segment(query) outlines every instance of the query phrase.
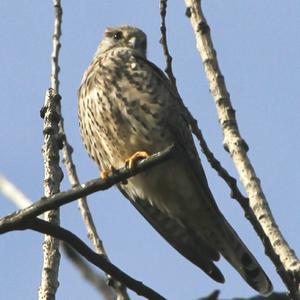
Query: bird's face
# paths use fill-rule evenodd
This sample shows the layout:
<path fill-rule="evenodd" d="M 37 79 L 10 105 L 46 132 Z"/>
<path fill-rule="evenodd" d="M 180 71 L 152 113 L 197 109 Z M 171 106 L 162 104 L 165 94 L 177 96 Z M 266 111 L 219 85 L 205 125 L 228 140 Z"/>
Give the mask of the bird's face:
<path fill-rule="evenodd" d="M 132 49 L 138 53 L 141 57 L 146 57 L 146 49 L 147 43 L 146 36 L 144 32 L 137 28 L 126 25 L 115 27 L 108 27 L 104 33 L 104 36 L 100 44 L 98 51 L 101 53 L 103 53 L 109 50 L 119 47 L 124 47 Z"/>

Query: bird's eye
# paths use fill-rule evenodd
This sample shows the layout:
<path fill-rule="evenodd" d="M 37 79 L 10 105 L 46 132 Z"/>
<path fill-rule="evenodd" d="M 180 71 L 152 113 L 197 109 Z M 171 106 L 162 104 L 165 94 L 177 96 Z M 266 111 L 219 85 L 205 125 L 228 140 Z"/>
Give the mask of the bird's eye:
<path fill-rule="evenodd" d="M 122 40 L 123 35 L 121 31 L 118 31 L 113 34 L 113 39 L 116 41 L 120 40 L 121 38 Z"/>

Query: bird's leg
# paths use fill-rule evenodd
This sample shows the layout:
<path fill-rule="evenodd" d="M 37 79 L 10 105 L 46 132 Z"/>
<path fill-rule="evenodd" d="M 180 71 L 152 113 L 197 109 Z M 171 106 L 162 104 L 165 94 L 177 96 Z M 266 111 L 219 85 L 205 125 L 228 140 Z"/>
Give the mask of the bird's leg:
<path fill-rule="evenodd" d="M 151 155 L 147 152 L 145 151 L 137 151 L 130 157 L 125 161 L 126 166 L 130 169 L 134 167 L 135 167 L 136 164 L 138 160 L 147 158 Z"/>
<path fill-rule="evenodd" d="M 108 169 L 105 169 L 101 170 L 100 175 L 101 179 L 105 180 L 107 179 L 109 174 L 115 172 L 116 170 L 111 164 Z"/>
<path fill-rule="evenodd" d="M 100 178 L 103 180 L 106 180 L 108 177 L 109 172 L 106 170 L 101 170 L 100 174 Z"/>

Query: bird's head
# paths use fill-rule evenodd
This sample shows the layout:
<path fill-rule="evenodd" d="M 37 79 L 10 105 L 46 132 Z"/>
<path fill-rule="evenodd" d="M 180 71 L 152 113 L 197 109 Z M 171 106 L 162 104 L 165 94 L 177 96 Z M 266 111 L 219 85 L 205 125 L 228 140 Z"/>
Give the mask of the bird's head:
<path fill-rule="evenodd" d="M 142 57 L 146 57 L 146 53 L 147 41 L 145 33 L 141 30 L 137 28 L 126 25 L 115 27 L 109 27 L 105 30 L 103 38 L 100 44 L 97 52 L 102 53 L 112 49 L 120 47 L 124 47 L 132 49 L 136 52 Z"/>

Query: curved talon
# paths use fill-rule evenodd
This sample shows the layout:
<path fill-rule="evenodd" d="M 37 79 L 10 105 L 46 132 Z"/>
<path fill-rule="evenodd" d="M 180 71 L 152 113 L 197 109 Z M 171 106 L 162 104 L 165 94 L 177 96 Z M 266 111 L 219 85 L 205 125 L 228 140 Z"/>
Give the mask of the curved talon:
<path fill-rule="evenodd" d="M 138 160 L 147 158 L 151 155 L 148 152 L 144 151 L 138 151 L 134 153 L 130 158 L 126 159 L 125 163 L 127 168 L 131 169 L 135 166 Z"/>

